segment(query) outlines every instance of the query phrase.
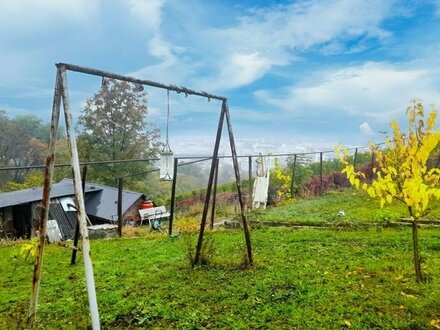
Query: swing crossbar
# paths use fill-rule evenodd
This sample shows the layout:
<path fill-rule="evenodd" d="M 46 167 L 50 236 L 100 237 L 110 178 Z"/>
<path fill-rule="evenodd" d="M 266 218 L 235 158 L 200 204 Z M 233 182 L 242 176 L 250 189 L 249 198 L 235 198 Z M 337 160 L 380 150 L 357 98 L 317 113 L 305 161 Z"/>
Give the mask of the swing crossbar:
<path fill-rule="evenodd" d="M 86 67 L 65 63 L 56 63 L 57 68 L 63 68 L 66 70 L 76 72 L 108 78 L 113 79 L 124 81 L 137 84 L 145 85 L 158 88 L 174 91 L 178 93 L 183 93 L 186 95 L 194 95 L 204 97 L 209 100 L 214 99 L 222 101 L 226 101 L 227 97 L 211 94 L 204 91 L 198 91 L 181 86 L 173 85 L 168 85 L 153 81 L 149 80 L 140 79 L 132 77 L 105 71 L 93 68 Z"/>

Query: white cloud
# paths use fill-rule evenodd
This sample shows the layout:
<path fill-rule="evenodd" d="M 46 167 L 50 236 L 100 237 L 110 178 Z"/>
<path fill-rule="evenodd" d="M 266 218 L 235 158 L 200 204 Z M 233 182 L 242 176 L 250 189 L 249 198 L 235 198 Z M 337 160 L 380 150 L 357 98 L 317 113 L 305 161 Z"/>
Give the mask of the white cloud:
<path fill-rule="evenodd" d="M 100 0 L 85 1 L 81 0 L 65 0 L 61 1 L 55 0 L 0 0 L 0 42 L 2 49 L 0 56 L 0 86 L 4 81 L 9 87 L 20 81 L 29 82 L 46 68 L 48 59 L 52 58 L 52 54 L 57 54 L 64 47 L 63 43 L 70 37 L 80 35 L 89 27 L 89 23 L 94 22 L 99 12 Z"/>
<path fill-rule="evenodd" d="M 191 0 L 187 6 L 161 0 L 130 0 L 128 4 L 133 18 L 146 23 L 152 35 L 148 35 L 146 39 L 149 54 L 157 58 L 160 62 L 138 70 L 146 72 L 161 67 L 165 76 L 175 74 L 177 80 L 182 80 L 177 75 L 183 65 L 189 71 L 196 69 L 191 84 L 200 87 L 209 85 L 212 90 L 220 89 L 225 90 L 247 85 L 263 77 L 272 70 L 274 66 L 285 66 L 297 61 L 304 51 L 315 50 L 325 54 L 336 54 L 362 51 L 368 47 L 368 39 L 381 40 L 388 37 L 390 33 L 381 27 L 382 22 L 394 12 L 394 0 L 387 1 L 377 0 L 368 1 L 358 0 L 346 0 L 335 2 L 313 0 L 297 1 L 284 5 L 274 5 L 246 11 L 237 16 L 237 11 L 229 9 L 229 13 L 224 13 L 224 8 L 217 9 L 225 18 L 231 13 L 227 24 L 211 24 L 218 19 L 215 14 L 203 11 L 199 2 Z M 347 46 L 345 40 L 359 40 Z M 186 22 L 180 21 L 190 15 L 191 19 Z M 203 13 L 203 18 L 193 13 Z M 177 35 L 175 28 L 182 30 Z"/>
<path fill-rule="evenodd" d="M 129 76 L 133 76 L 142 79 L 152 80 L 166 84 L 176 84 L 178 85 L 186 83 L 188 77 L 192 75 L 194 72 L 192 69 L 193 65 L 183 62 L 179 62 L 176 56 L 170 54 L 170 56 L 162 59 L 159 63 L 146 66 L 134 72 L 128 73 Z"/>
<path fill-rule="evenodd" d="M 32 34 L 39 30 L 46 30 L 51 28 L 62 20 L 65 25 L 66 22 L 73 21 L 83 22 L 87 20 L 92 16 L 96 15 L 99 9 L 99 0 L 84 1 L 82 0 L 35 0 L 31 1 L 23 0 L 2 0 L 0 3 L 0 27 L 5 28 L 6 26 L 9 32 L 13 31 L 16 38 L 18 32 L 19 33 L 32 31 Z"/>
<path fill-rule="evenodd" d="M 140 25 L 148 28 L 145 32 L 146 38 L 147 53 L 152 56 L 158 59 L 158 63 L 148 65 L 132 73 L 136 77 L 148 79 L 154 79 L 165 83 L 169 77 L 174 77 L 173 83 L 179 83 L 184 80 L 188 71 L 179 56 L 184 53 L 185 49 L 169 42 L 163 37 L 163 32 L 164 28 L 162 27 L 163 15 L 165 0 L 131 0 L 127 3 L 131 16 L 137 20 Z"/>
<path fill-rule="evenodd" d="M 440 92 L 435 87 L 439 84 L 438 73 L 430 67 L 420 67 L 410 64 L 402 65 L 377 62 L 370 62 L 363 65 L 349 67 L 327 72 L 315 72 L 313 82 L 301 82 L 286 89 L 282 95 L 272 96 L 268 90 L 261 90 L 254 93 L 262 101 L 263 101 L 297 115 L 307 112 L 326 112 L 355 115 L 375 118 L 375 120 L 388 121 L 394 114 L 399 113 L 405 108 L 409 100 L 419 97 L 428 102 L 440 103 Z"/>
<path fill-rule="evenodd" d="M 374 133 L 370 126 L 367 122 L 362 123 L 359 127 L 359 128 L 362 134 L 367 135 L 372 135 Z"/>
<path fill-rule="evenodd" d="M 202 84 L 209 84 L 211 89 L 219 89 L 240 87 L 241 86 L 246 85 L 260 78 L 270 69 L 271 65 L 270 61 L 266 58 L 255 52 L 256 53 L 248 54 L 234 53 L 227 59 L 225 65 L 221 68 L 217 82 L 207 81 Z"/>
<path fill-rule="evenodd" d="M 237 87 L 251 83 L 268 73 L 274 65 L 284 66 L 293 63 L 304 50 L 316 49 L 326 54 L 334 54 L 357 51 L 365 46 L 365 40 L 371 38 L 379 40 L 387 37 L 391 34 L 380 27 L 384 19 L 391 15 L 392 1 L 379 1 L 346 0 L 337 2 L 321 1 L 310 1 L 294 2 L 288 5 L 280 5 L 251 11 L 248 15 L 239 18 L 239 24 L 232 28 L 207 30 L 204 34 L 206 39 L 213 40 L 208 43 L 213 47 L 213 57 L 219 67 L 218 72 L 209 78 L 217 86 L 228 88 Z M 341 41 L 353 38 L 360 38 L 361 45 L 354 43 L 349 47 Z M 242 60 L 238 60 L 232 54 L 240 54 Z"/>
<path fill-rule="evenodd" d="M 161 11 L 165 1 L 163 0 L 129 0 L 128 4 L 130 12 L 133 16 L 141 20 L 140 21 L 151 29 L 156 30 L 160 27 L 161 21 Z"/>

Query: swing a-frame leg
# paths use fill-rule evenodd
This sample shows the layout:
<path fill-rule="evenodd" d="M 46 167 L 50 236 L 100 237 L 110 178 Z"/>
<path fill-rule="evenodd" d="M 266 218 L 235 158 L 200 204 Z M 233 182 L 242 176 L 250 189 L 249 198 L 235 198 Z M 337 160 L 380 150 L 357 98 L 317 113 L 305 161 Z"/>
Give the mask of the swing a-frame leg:
<path fill-rule="evenodd" d="M 235 145 L 227 100 L 223 100 L 218 126 L 212 161 L 205 200 L 196 250 L 195 257 L 193 261 L 193 267 L 201 262 L 201 255 L 204 233 L 206 224 L 214 177 L 215 175 L 217 160 L 224 120 L 226 116 L 226 119 L 228 132 L 231 149 L 238 196 L 240 207 L 240 214 L 241 216 L 247 250 L 247 259 L 249 265 L 253 265 L 253 259 L 251 242 L 249 228 L 246 216 L 244 212 L 244 202 L 241 188 L 240 175 L 238 165 L 238 160 Z"/>
<path fill-rule="evenodd" d="M 69 143 L 69 147 L 73 177 L 75 198 L 77 203 L 77 211 L 82 241 L 83 256 L 85 269 L 87 289 L 89 298 L 89 306 L 93 329 L 99 329 L 100 325 L 92 264 L 90 253 L 90 245 L 87 226 L 84 199 L 81 184 L 81 178 L 78 153 L 76 141 L 72 123 L 72 118 L 70 108 L 70 100 L 68 90 L 66 68 L 62 65 L 57 65 L 57 73 L 53 107 L 49 145 L 49 151 L 46 163 L 46 168 L 43 192 L 43 204 L 39 229 L 40 233 L 37 258 L 35 262 L 33 280 L 31 300 L 28 321 L 28 326 L 33 328 L 35 324 L 35 316 L 37 307 L 42 265 L 45 240 L 50 201 L 50 194 L 52 183 L 56 139 L 57 135 L 61 100 L 62 98 L 65 118 L 66 130 Z"/>
<path fill-rule="evenodd" d="M 248 263 L 253 264 L 251 243 L 248 224 L 244 211 L 244 206 L 241 188 L 237 157 L 227 101 L 225 97 L 209 94 L 203 91 L 197 91 L 174 85 L 166 85 L 152 81 L 139 79 L 95 69 L 64 63 L 57 63 L 57 70 L 52 112 L 51 127 L 46 165 L 39 233 L 39 244 L 34 269 L 31 299 L 28 320 L 28 328 L 33 328 L 35 324 L 35 316 L 37 307 L 45 240 L 49 213 L 50 197 L 54 167 L 55 147 L 57 135 L 61 101 L 63 102 L 67 136 L 69 141 L 69 147 L 73 177 L 75 197 L 77 202 L 78 221 L 82 238 L 82 246 L 91 319 L 94 330 L 100 328 L 99 315 L 96 297 L 92 263 L 90 255 L 90 246 L 87 227 L 83 192 L 81 186 L 81 177 L 78 152 L 75 136 L 72 126 L 72 121 L 66 71 L 71 71 L 145 85 L 191 95 L 200 96 L 209 99 L 222 100 L 222 105 L 214 150 L 213 154 L 210 174 L 195 258 L 193 265 L 198 264 L 200 260 L 200 255 L 211 195 L 223 124 L 226 117 L 228 131 L 232 154 L 242 221 L 246 240 Z"/>

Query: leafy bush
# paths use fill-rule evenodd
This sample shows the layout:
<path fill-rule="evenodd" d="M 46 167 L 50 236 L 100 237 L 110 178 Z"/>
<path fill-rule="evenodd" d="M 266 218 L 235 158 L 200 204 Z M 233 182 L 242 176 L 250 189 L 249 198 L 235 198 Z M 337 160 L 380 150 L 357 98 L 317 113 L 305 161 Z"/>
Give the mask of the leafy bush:
<path fill-rule="evenodd" d="M 277 205 L 283 202 L 288 202 L 292 199 L 291 186 L 291 175 L 288 173 L 289 169 L 287 168 L 282 169 L 277 157 L 274 163 L 274 168 L 270 175 L 270 180 L 268 194 L 268 204 L 273 205 Z"/>

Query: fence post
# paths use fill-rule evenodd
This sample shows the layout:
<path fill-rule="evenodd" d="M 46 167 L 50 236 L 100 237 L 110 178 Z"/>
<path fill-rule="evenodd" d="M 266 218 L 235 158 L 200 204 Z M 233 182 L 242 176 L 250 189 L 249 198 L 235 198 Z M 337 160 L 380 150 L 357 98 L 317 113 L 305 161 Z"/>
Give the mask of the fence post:
<path fill-rule="evenodd" d="M 294 157 L 292 172 L 291 183 L 291 196 L 293 199 L 294 195 L 294 185 L 295 175 L 295 171 L 297 159 L 297 154 L 295 154 Z"/>
<path fill-rule="evenodd" d="M 355 148 L 355 150 L 353 164 L 354 169 L 356 170 L 356 165 L 358 153 L 358 148 Z"/>
<path fill-rule="evenodd" d="M 253 200 L 253 193 L 252 176 L 252 156 L 249 156 L 248 159 L 248 169 L 249 187 L 249 208 L 252 209 L 253 203 L 252 198 Z"/>
<path fill-rule="evenodd" d="M 121 237 L 122 237 L 122 200 L 123 184 L 123 180 L 124 179 L 120 178 L 118 180 L 118 199 L 117 206 L 118 226 L 118 236 Z"/>
<path fill-rule="evenodd" d="M 211 216 L 210 229 L 213 230 L 215 214 L 216 203 L 217 185 L 218 180 L 219 162 L 219 158 L 217 158 L 216 161 L 215 173 L 214 178 L 213 198 L 212 203 Z"/>
<path fill-rule="evenodd" d="M 323 152 L 320 152 L 320 194 L 324 193 L 323 192 Z"/>
<path fill-rule="evenodd" d="M 170 237 L 172 235 L 173 225 L 174 214 L 175 204 L 176 187 L 177 179 L 178 158 L 174 158 L 173 178 L 172 185 L 171 195 L 170 208 L 169 227 L 169 233 Z"/>
<path fill-rule="evenodd" d="M 78 244 L 80 227 L 79 226 L 79 221 L 77 217 L 77 221 L 75 229 L 74 238 L 74 242 L 73 246 L 74 248 L 72 252 L 71 263 L 71 265 L 74 265 L 76 262 L 76 257 Z M 82 179 L 82 186 L 84 197 L 85 195 L 86 180 L 87 172 L 87 167 L 86 164 L 83 168 Z"/>
<path fill-rule="evenodd" d="M 371 164 L 371 168 L 375 167 L 374 166 L 375 160 L 375 155 L 373 151 L 372 153 Z"/>

